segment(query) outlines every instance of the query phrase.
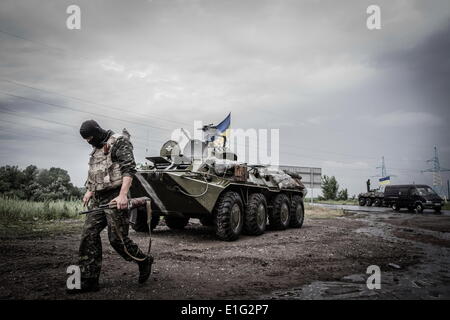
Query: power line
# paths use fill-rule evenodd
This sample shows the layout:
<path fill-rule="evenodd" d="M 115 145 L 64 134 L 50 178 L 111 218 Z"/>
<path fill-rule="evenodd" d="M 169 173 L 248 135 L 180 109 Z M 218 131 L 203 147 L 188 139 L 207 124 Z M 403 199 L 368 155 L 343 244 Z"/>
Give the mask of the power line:
<path fill-rule="evenodd" d="M 13 111 L 5 108 L 4 109 L 0 111 L 17 117 L 25 118 L 29 118 L 60 125 L 72 128 L 78 130 L 78 127 L 65 123 L 42 118 L 34 116 L 28 116 L 20 115 Z M 326 161 L 330 159 L 328 158 L 314 157 L 292 152 L 285 151 L 281 151 L 280 154 L 286 154 L 295 156 L 297 158 L 317 160 L 322 161 Z M 362 168 L 357 168 L 353 167 L 348 169 L 363 171 L 367 171 L 367 169 Z M 145 139 L 135 136 L 137 140 L 145 141 Z M 151 139 L 147 139 L 157 142 L 162 142 L 159 140 Z M 339 169 L 347 169 L 345 168 L 339 167 L 341 168 Z M 416 172 L 413 170 L 409 171 L 412 172 Z"/>
<path fill-rule="evenodd" d="M 3 78 L 3 81 L 9 82 L 14 84 L 19 85 L 33 89 L 63 96 L 69 98 L 100 106 L 118 110 L 117 108 L 80 98 L 66 95 L 35 87 L 7 79 Z M 58 47 L 48 45 L 44 43 L 10 33 L 0 29 L 0 32 L 13 37 L 23 40 L 32 42 L 47 47 L 45 48 L 55 49 L 63 52 L 70 53 L 65 50 Z M 306 149 L 315 150 L 320 153 L 332 154 L 345 157 L 355 157 L 355 155 L 341 153 L 331 152 L 328 150 L 323 150 L 305 147 L 302 148 Z M 189 124 L 159 117 L 160 120 L 189 125 Z M 273 115 L 279 115 L 276 113 L 268 112 L 267 110 L 258 110 L 268 114 Z M 374 157 L 363 157 L 360 155 L 358 155 L 359 158 L 363 158 L 372 160 L 377 158 Z M 298 149 L 298 146 L 291 145 L 286 143 L 280 143 L 282 145 L 290 146 Z M 145 125 L 157 129 L 162 129 L 162 128 L 149 125 Z M 171 130 L 169 129 L 165 128 L 162 130 Z M 119 111 L 124 112 L 121 108 Z M 421 160 L 412 160 L 415 161 L 423 161 Z M 81 111 L 75 109 L 76 111 L 81 112 Z M 140 114 L 144 117 L 146 115 Z M 142 126 L 143 124 L 138 123 Z"/>
<path fill-rule="evenodd" d="M 9 114 L 17 117 L 24 118 L 28 118 L 42 121 L 50 123 L 68 127 L 77 129 L 76 128 L 75 126 L 60 122 L 47 119 L 34 116 L 27 115 L 27 116 L 20 115 L 13 111 L 7 108 L 3 107 L 2 106 L 2 110 L 0 110 L 0 112 Z"/>
<path fill-rule="evenodd" d="M 61 125 L 75 129 L 79 130 L 76 126 L 70 125 L 65 123 L 42 118 L 34 116 L 22 116 L 8 109 L 4 108 L 5 109 L 1 110 L 0 111 L 17 117 L 26 118 L 36 119 L 38 120 L 56 124 Z M 315 160 L 326 160 L 326 159 L 314 157 L 306 156 L 305 155 L 291 152 L 288 152 L 284 151 L 286 152 L 281 152 L 279 153 L 293 155 L 297 157 L 307 158 Z M 145 139 L 140 139 L 143 140 Z M 156 141 L 158 140 L 153 140 Z"/>
<path fill-rule="evenodd" d="M 54 121 L 40 117 L 32 116 L 27 115 L 27 116 L 17 114 L 17 113 L 5 108 L 4 109 L 0 111 L 17 117 L 25 118 L 29 118 L 60 125 L 72 128 L 78 130 L 78 127 L 61 122 L 57 121 Z M 326 161 L 330 158 L 313 157 L 306 155 L 292 152 L 284 151 L 280 151 L 280 154 L 286 154 L 295 156 L 297 158 L 303 158 L 322 161 Z M 361 168 L 357 168 L 353 167 L 350 169 L 355 170 L 365 171 L 368 169 Z M 148 139 L 156 142 L 160 142 L 160 140 L 150 139 Z M 140 138 L 136 138 L 143 141 L 145 141 L 145 139 Z M 346 169 L 344 168 L 340 167 L 342 168 L 340 169 Z"/>
<path fill-rule="evenodd" d="M 59 122 L 55 122 L 50 120 L 39 118 L 33 118 L 35 119 L 46 122 L 60 124 L 58 125 L 63 125 L 77 130 L 78 132 L 78 127 L 70 125 L 65 123 Z M 144 139 L 134 135 L 132 135 L 132 140 L 138 140 L 146 143 L 149 141 L 161 142 L 161 140 L 151 139 Z M 22 116 L 12 112 L 5 112 L 4 110 L 0 110 L 0 112 L 4 112 L 10 115 L 18 117 L 27 119 L 31 117 L 28 116 Z M 61 135 L 60 131 L 55 131 L 47 128 L 43 128 L 35 126 L 34 126 L 36 129 L 56 132 L 57 134 Z M 0 119 L 0 121 L 4 122 L 18 125 L 22 125 L 23 124 L 19 123 L 2 119 Z M 67 135 L 69 136 L 69 134 L 65 133 L 62 135 Z M 31 126 L 28 123 L 27 126 Z"/>
<path fill-rule="evenodd" d="M 61 51 L 66 52 L 64 49 L 59 48 L 47 45 L 45 43 L 30 39 L 5 31 L 0 29 L 0 33 L 2 33 L 11 37 L 12 37 L 26 41 L 28 41 L 45 47 L 49 49 Z"/>
<path fill-rule="evenodd" d="M 148 127 L 161 130 L 171 130 L 168 128 L 163 128 L 128 120 L 120 119 L 95 113 L 88 112 L 65 106 L 57 105 L 21 96 L 18 96 L 2 92 L 4 94 L 36 102 L 67 109 L 77 112 L 81 112 L 109 118 L 114 120 L 123 121 Z M 103 107 L 118 110 L 123 113 L 124 110 L 112 107 L 113 106 L 98 103 L 89 100 L 76 97 L 62 94 L 56 92 L 35 87 L 7 79 L 3 78 L 3 81 L 11 83 L 32 89 L 58 95 Z M 70 53 L 65 50 L 54 46 L 50 46 L 44 43 L 30 39 L 7 32 L 1 29 L 0 32 L 13 37 L 23 40 L 32 42 L 43 46 L 47 48 L 54 49 L 67 53 Z M 340 153 L 305 147 L 301 148 L 313 150 L 320 153 L 333 154 L 345 157 L 354 157 L 355 155 Z M 160 120 L 183 124 L 187 124 L 187 123 L 171 120 L 159 117 Z M 326 159 L 314 157 L 307 157 L 300 155 L 303 157 L 313 159 L 326 160 Z M 285 143 L 279 143 L 282 145 L 290 146 L 295 148 L 299 147 Z M 272 115 L 279 115 L 265 110 L 259 110 Z M 375 157 L 363 157 L 358 155 L 359 158 L 371 159 L 375 159 Z M 289 152 L 282 152 L 286 154 L 297 155 L 300 154 Z M 144 117 L 146 115 L 140 114 Z M 418 159 L 413 161 L 419 161 Z"/>
<path fill-rule="evenodd" d="M 47 48 L 53 49 L 70 54 L 72 53 L 66 50 L 58 47 L 48 45 L 39 41 L 37 41 L 5 31 L 0 28 L 0 32 L 13 37 L 23 40 L 32 42 L 36 44 L 41 45 Z M 76 97 L 68 96 L 58 93 L 52 92 L 50 93 L 56 94 L 78 100 L 93 104 L 100 106 L 104 106 L 109 108 L 113 107 L 104 105 L 94 102 Z M 31 88 L 37 90 L 50 92 L 50 91 L 23 84 L 3 78 L 5 81 L 16 84 Z M 265 110 L 258 110 L 258 112 L 264 112 L 272 116 L 274 115 L 279 116 L 279 114 Z M 327 154 L 332 153 L 332 154 L 352 157 L 356 155 L 334 153 L 327 150 Z M 190 125 L 186 123 L 160 118 L 160 119 L 164 121 L 177 122 L 175 123 Z M 298 149 L 298 146 L 291 145 L 284 143 L 280 143 L 283 145 L 290 146 Z M 362 157 L 359 155 L 360 158 L 364 158 L 373 160 L 376 157 Z M 311 150 L 320 150 L 318 149 L 308 148 Z M 80 57 L 78 53 L 77 52 L 77 57 Z M 122 112 L 124 111 L 120 110 Z"/>
<path fill-rule="evenodd" d="M 71 52 L 59 47 L 49 45 L 45 43 L 31 39 L 9 32 L 0 29 L 0 33 L 22 40 L 31 42 L 40 45 L 44 47 L 62 52 L 75 57 L 80 59 L 80 57 L 89 61 L 91 60 L 91 58 L 83 57 L 77 52 L 76 56 Z M 348 157 L 355 157 L 355 155 L 334 153 L 328 151 L 322 151 L 327 153 L 327 154 L 331 153 L 336 155 L 340 155 Z M 258 112 L 264 112 L 270 115 L 274 115 L 278 116 L 280 114 L 264 110 L 258 110 Z M 161 118 L 161 120 L 166 121 L 174 122 L 182 124 L 188 124 L 186 123 L 180 122 L 172 120 Z M 84 102 L 91 103 L 100 106 L 102 105 L 98 103 L 87 100 L 84 100 Z M 6 81 L 24 86 L 28 86 L 6 79 L 4 80 Z M 29 86 L 27 87 L 38 90 L 50 92 L 50 91 Z M 377 157 L 362 157 L 358 155 L 359 158 L 364 158 L 373 160 Z M 66 96 L 80 101 L 84 99 L 74 97 Z M 284 145 L 291 146 L 297 148 L 299 146 L 288 145 L 290 144 L 281 143 Z M 65 96 L 65 95 L 58 93 L 52 92 L 57 95 Z M 113 107 L 104 105 L 106 107 L 111 108 Z M 423 161 L 414 159 L 413 161 Z M 310 148 L 310 150 L 315 150 L 312 148 Z M 144 117 L 145 115 L 140 114 Z M 124 110 L 119 110 L 122 112 Z M 165 130 L 170 130 L 169 128 Z M 147 125 L 151 127 L 153 126 Z M 316 150 L 320 149 L 315 149 Z"/>
<path fill-rule="evenodd" d="M 7 132 L 10 134 L 21 137 L 30 137 L 34 138 L 45 139 L 46 142 L 50 142 L 67 145 L 67 142 L 50 138 L 50 139 L 47 137 L 38 136 L 27 133 L 20 133 L 5 129 L 6 128 L 0 128 L 0 131 Z"/>
<path fill-rule="evenodd" d="M 126 108 L 122 108 L 116 107 L 109 105 L 96 102 L 86 99 L 64 94 L 49 90 L 35 87 L 30 85 L 15 81 L 4 78 L 0 78 L 0 81 L 11 83 L 15 85 L 24 87 L 43 92 L 61 96 L 67 98 L 79 101 L 85 103 L 94 105 L 109 109 L 115 110 L 135 115 L 149 119 L 149 114 L 144 114 L 135 112 L 127 111 Z M 158 116 L 153 114 L 152 117 L 159 120 L 175 123 L 189 125 L 188 123 L 169 119 Z"/>
<path fill-rule="evenodd" d="M 28 137 L 40 139 L 45 141 L 41 144 L 45 144 L 49 142 L 60 144 L 63 144 L 67 146 L 67 141 L 55 139 L 54 138 L 53 136 L 50 136 L 50 138 L 46 135 L 47 136 L 33 134 L 27 133 L 21 133 L 10 130 L 4 128 L 0 128 L 0 131 L 8 132 L 9 133 L 16 136 L 23 137 Z M 138 143 L 133 142 L 133 146 L 137 146 L 141 148 L 143 148 L 143 146 Z M 77 141 L 76 137 L 74 136 L 69 136 L 73 141 Z M 77 140 L 80 141 L 82 140 Z"/>
<path fill-rule="evenodd" d="M 348 170 L 355 171 L 367 172 L 367 168 L 345 167 L 337 167 L 341 170 Z M 303 158 L 311 159 L 316 160 L 324 160 L 323 158 L 309 157 L 307 156 L 294 153 L 284 152 L 293 155 L 298 159 Z M 56 122 L 46 119 L 38 118 L 34 118 L 36 119 L 47 122 L 61 124 L 59 125 L 64 125 L 69 127 L 78 129 L 77 127 L 69 125 L 65 123 L 60 122 Z M 28 117 L 20 115 L 13 113 L 7 112 L 7 113 L 18 117 L 27 119 Z M 136 147 L 145 148 L 147 148 L 137 143 L 133 143 Z M 141 139 L 135 136 L 134 136 L 133 140 L 139 140 L 144 141 L 144 139 Z M 403 169 L 404 171 L 413 172 L 417 172 L 419 171 L 413 170 Z M 51 139 L 54 141 L 60 143 L 65 143 L 62 141 L 58 141 L 54 139 Z M 48 130 L 50 129 L 43 128 L 39 128 L 38 129 L 44 130 Z M 2 121 L 7 122 L 14 123 L 11 121 L 6 121 L 2 119 L 1 118 Z M 152 140 L 157 142 L 161 142 L 160 140 L 156 140 L 152 139 Z M 24 134 L 19 134 L 17 135 L 21 136 Z M 5 112 L 1 110 L 0 110 L 0 112 Z"/>
<path fill-rule="evenodd" d="M 42 101 L 35 99 L 9 93 L 2 91 L 0 91 L 1 94 L 8 96 L 22 99 L 47 105 L 54 107 L 59 108 L 70 110 L 76 112 L 93 115 L 118 121 L 125 122 L 151 128 L 161 130 L 169 131 L 172 129 L 167 128 L 159 127 L 139 122 L 123 119 L 118 118 L 103 114 L 101 114 L 93 112 L 85 111 L 70 107 L 48 102 Z"/>
<path fill-rule="evenodd" d="M 47 49 L 59 51 L 59 52 L 67 55 L 77 59 L 78 60 L 85 60 L 89 62 L 93 60 L 90 57 L 84 56 L 78 51 L 76 51 L 76 55 L 74 52 L 55 46 L 49 45 L 43 42 L 34 40 L 29 38 L 25 37 L 9 32 L 5 31 L 2 29 L 0 29 L 0 33 L 1 33 L 14 38 L 37 44 Z"/>
<path fill-rule="evenodd" d="M 53 132 L 53 133 L 58 135 L 59 136 L 63 135 L 67 135 L 69 134 L 64 132 L 52 130 L 48 128 L 44 128 L 40 127 L 34 125 L 26 124 L 26 127 L 29 128 L 30 126 L 35 128 L 35 129 L 48 131 Z M 7 123 L 15 125 L 24 125 L 21 123 L 12 121 L 3 119 L 0 119 L 1 122 Z M 12 130 L 13 130 L 13 128 L 9 128 Z M 74 134 L 70 135 L 73 136 L 73 135 Z"/>
<path fill-rule="evenodd" d="M 47 102 L 42 101 L 17 95 L 15 95 L 1 91 L 0 92 L 1 93 L 5 95 L 23 99 L 48 105 L 55 107 L 67 109 L 83 113 L 86 113 L 94 115 L 99 116 L 105 117 L 120 121 L 124 121 L 132 123 L 135 123 L 135 122 L 123 119 L 120 119 L 95 113 L 82 111 L 77 109 Z M 301 155 L 296 153 L 290 152 L 285 152 L 280 152 L 282 153 L 300 156 L 304 158 L 316 159 L 321 160 L 326 160 L 322 158 L 321 158 L 305 156 L 302 154 Z M 74 128 L 74 126 L 52 121 L 52 122 Z M 47 121 L 47 120 L 40 118 L 34 117 L 35 118 L 39 120 Z M 141 123 L 136 123 L 138 124 L 143 126 L 147 126 L 146 125 Z M 12 111 L 7 109 L 8 113 L 12 113 Z M 169 129 L 160 128 L 158 129 L 167 130 L 171 130 Z M 148 127 L 153 127 L 154 129 L 154 126 L 150 126 Z"/>

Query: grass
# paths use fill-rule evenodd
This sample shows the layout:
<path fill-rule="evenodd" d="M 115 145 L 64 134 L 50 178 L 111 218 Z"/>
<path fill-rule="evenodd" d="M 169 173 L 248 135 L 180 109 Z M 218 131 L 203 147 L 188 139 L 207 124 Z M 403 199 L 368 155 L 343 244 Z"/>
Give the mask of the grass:
<path fill-rule="evenodd" d="M 79 227 L 82 217 L 77 213 L 82 210 L 81 201 L 58 201 L 36 202 L 0 197 L 0 238 L 16 236 L 27 236 L 54 233 L 60 233 Z"/>
<path fill-rule="evenodd" d="M 450 202 L 448 201 L 443 205 L 442 209 L 445 210 L 450 210 Z"/>
<path fill-rule="evenodd" d="M 312 206 L 306 203 L 305 208 L 305 216 L 311 219 L 330 219 L 343 216 L 345 215 L 344 210 L 339 210 L 321 207 L 316 206 Z"/>
<path fill-rule="evenodd" d="M 358 200 L 357 199 L 353 200 L 352 199 L 344 200 L 318 200 L 314 199 L 314 202 L 317 203 L 329 204 L 340 205 L 356 205 L 358 204 Z"/>
<path fill-rule="evenodd" d="M 0 222 L 4 223 L 20 221 L 42 221 L 57 220 L 73 218 L 79 218 L 78 212 L 82 210 L 82 206 L 81 201 L 58 201 L 36 202 L 6 198 L 4 197 L 0 197 Z"/>

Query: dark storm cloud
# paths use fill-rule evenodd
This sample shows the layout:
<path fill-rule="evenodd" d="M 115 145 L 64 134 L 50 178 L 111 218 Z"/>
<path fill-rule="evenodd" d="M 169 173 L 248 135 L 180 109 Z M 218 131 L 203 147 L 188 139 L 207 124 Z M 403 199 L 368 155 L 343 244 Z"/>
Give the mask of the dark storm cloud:
<path fill-rule="evenodd" d="M 377 59 L 377 65 L 382 68 L 392 69 L 393 72 L 405 74 L 405 79 L 410 82 L 415 88 L 415 94 L 423 94 L 426 99 L 429 108 L 439 111 L 441 115 L 448 116 L 450 96 L 450 33 L 448 25 L 442 29 L 437 31 L 412 48 L 407 48 L 391 53 L 383 55 Z"/>
<path fill-rule="evenodd" d="M 321 166 L 326 174 L 336 175 L 341 183 L 355 193 L 363 189 L 367 176 L 374 175 L 382 155 L 386 156 L 388 165 L 399 174 L 398 181 L 421 180 L 419 171 L 431 155 L 433 144 L 439 144 L 443 160 L 450 155 L 450 146 L 446 136 L 448 120 L 448 54 L 448 1 L 377 1 L 382 10 L 383 29 L 371 32 L 365 27 L 366 9 L 373 1 L 215 1 L 191 0 L 115 1 L 14 1 L 0 2 L 0 69 L 0 91 L 57 105 L 58 107 L 0 94 L 0 112 L 4 121 L 0 128 L 21 134 L 4 136 L 0 161 L 25 165 L 33 161 L 42 166 L 58 165 L 67 168 L 77 183 L 81 184 L 84 178 L 89 147 L 79 138 L 77 128 L 83 120 L 94 118 L 105 127 L 119 131 L 126 126 L 132 134 L 137 158 L 142 161 L 147 153 L 157 154 L 161 143 L 168 139 L 172 129 L 182 126 L 191 130 L 193 120 L 218 123 L 231 110 L 233 128 L 280 128 L 282 160 L 285 164 Z M 67 6 L 76 3 L 82 9 L 82 30 L 68 31 L 65 24 Z M 26 124 L 36 136 L 48 137 L 40 145 L 23 138 Z M 71 150 L 54 155 L 64 141 L 70 141 Z M 16 116 L 3 112 L 7 107 L 14 107 Z M 2 78 L 20 83 L 6 83 Z M 44 89 L 40 91 L 26 86 Z"/>

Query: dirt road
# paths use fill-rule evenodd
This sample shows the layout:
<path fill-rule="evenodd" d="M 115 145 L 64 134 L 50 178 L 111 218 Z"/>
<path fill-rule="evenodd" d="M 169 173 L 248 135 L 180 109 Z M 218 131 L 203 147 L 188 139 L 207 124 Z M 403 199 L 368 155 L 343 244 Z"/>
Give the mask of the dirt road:
<path fill-rule="evenodd" d="M 213 230 L 202 226 L 193 219 L 185 230 L 176 232 L 160 225 L 153 234 L 154 271 L 148 283 L 142 286 L 137 285 L 137 266 L 124 261 L 114 252 L 107 240 L 106 233 L 102 232 L 103 246 L 103 266 L 100 292 L 71 296 L 65 294 L 66 268 L 72 264 L 76 264 L 81 221 L 59 222 L 58 232 L 50 232 L 40 236 L 32 235 L 3 236 L 0 245 L 0 299 L 214 299 L 263 298 L 267 299 L 326 298 L 449 298 L 450 277 L 448 265 L 450 242 L 450 217 L 431 215 L 398 214 L 384 213 L 373 214 L 336 211 L 327 209 L 315 208 L 309 210 L 303 228 L 283 231 L 270 231 L 259 237 L 244 236 L 236 242 L 222 242 L 216 239 Z M 368 291 L 365 285 L 366 270 L 369 265 L 381 266 L 383 286 L 381 290 Z M 143 248 L 147 248 L 147 235 L 131 231 L 131 237 Z"/>

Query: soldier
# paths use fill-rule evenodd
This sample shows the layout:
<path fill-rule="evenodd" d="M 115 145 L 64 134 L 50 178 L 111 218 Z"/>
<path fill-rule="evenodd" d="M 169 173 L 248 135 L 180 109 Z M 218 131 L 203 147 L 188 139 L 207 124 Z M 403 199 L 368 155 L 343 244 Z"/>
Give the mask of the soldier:
<path fill-rule="evenodd" d="M 125 260 L 138 262 L 139 274 L 138 282 L 143 283 L 149 278 L 154 257 L 145 255 L 128 236 L 129 223 L 127 210 L 129 189 L 132 183 L 133 176 L 136 172 L 136 166 L 133 154 L 133 148 L 128 135 L 115 134 L 110 130 L 103 130 L 95 120 L 88 120 L 81 125 L 80 134 L 87 142 L 93 146 L 93 150 L 90 155 L 88 177 L 85 184 L 87 191 L 83 198 L 83 204 L 91 209 L 112 202 L 117 203 L 117 209 L 108 209 L 95 213 L 88 214 L 84 225 L 79 251 L 79 263 L 81 274 L 81 289 L 69 290 L 73 292 L 79 292 L 98 291 L 102 257 L 102 247 L 100 233 L 104 228 L 108 226 L 108 237 L 111 245 Z"/>

